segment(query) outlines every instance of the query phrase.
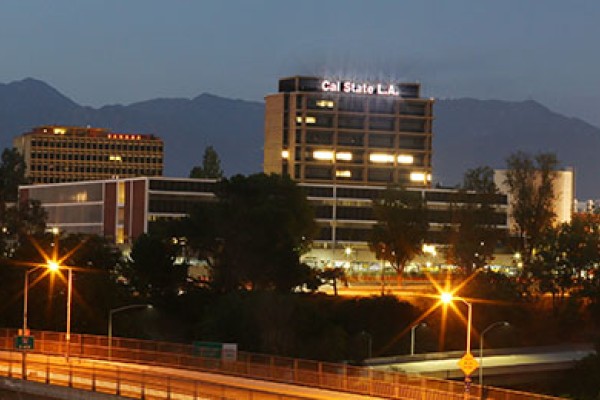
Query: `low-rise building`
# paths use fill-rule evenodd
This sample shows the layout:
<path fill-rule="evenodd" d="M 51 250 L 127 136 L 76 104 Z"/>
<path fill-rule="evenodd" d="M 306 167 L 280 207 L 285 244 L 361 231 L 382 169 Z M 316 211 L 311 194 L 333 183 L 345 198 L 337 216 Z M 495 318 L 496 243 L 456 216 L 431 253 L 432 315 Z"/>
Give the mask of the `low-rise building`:
<path fill-rule="evenodd" d="M 32 183 L 54 183 L 143 176 L 163 176 L 163 141 L 154 135 L 133 133 L 116 133 L 103 128 L 48 125 L 34 128 L 30 131 L 14 138 L 13 145 L 24 157 L 27 167 L 26 175 Z"/>

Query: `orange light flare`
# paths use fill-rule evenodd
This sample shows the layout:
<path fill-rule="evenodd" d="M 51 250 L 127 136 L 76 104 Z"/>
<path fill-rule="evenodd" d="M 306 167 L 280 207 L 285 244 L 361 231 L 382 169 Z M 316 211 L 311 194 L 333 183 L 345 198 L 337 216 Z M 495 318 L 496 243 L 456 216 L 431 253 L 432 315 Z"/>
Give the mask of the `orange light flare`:
<path fill-rule="evenodd" d="M 480 270 L 472 274 L 457 285 L 453 287 L 449 270 L 442 285 L 429 274 L 425 274 L 427 278 L 435 288 L 436 293 L 429 293 L 415 294 L 415 297 L 428 298 L 436 301 L 431 306 L 399 333 L 385 346 L 381 349 L 381 353 L 385 352 L 389 348 L 402 337 L 407 334 L 412 326 L 421 322 L 439 308 L 441 308 L 441 317 L 439 341 L 439 347 L 441 352 L 443 350 L 447 328 L 448 309 L 451 309 L 455 315 L 457 315 L 466 328 L 468 323 L 465 310 L 464 314 L 456 303 L 456 301 L 474 304 L 512 305 L 514 303 L 476 298 L 469 298 L 455 295 L 458 293 L 476 277 Z M 479 334 L 472 325 L 472 334 L 479 337 Z"/>
<path fill-rule="evenodd" d="M 62 264 L 67 260 L 87 242 L 88 238 L 85 238 L 61 257 L 59 257 L 60 252 L 59 247 L 59 237 L 55 234 L 51 252 L 46 252 L 38 242 L 31 236 L 28 238 L 38 253 L 44 260 L 44 262 L 28 262 L 12 260 L 10 264 L 27 267 L 33 267 L 33 269 L 40 269 L 44 271 L 30 283 L 29 287 L 32 288 L 49 274 L 50 278 L 47 304 L 50 308 L 52 300 L 52 294 L 54 291 L 56 277 L 66 286 L 68 283 L 65 271 L 71 270 L 74 271 L 83 271 L 90 272 L 88 268 L 84 268 Z M 91 311 L 89 307 L 73 287 L 73 295 L 80 305 L 86 309 L 86 311 Z"/>

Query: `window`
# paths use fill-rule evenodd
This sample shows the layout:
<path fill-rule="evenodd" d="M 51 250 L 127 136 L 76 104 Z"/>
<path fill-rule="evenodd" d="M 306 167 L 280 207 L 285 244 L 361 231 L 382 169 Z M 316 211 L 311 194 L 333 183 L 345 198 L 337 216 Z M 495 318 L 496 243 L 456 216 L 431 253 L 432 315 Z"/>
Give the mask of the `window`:
<path fill-rule="evenodd" d="M 393 176 L 394 170 L 392 169 L 382 169 L 376 168 L 378 169 L 370 169 L 368 173 L 368 180 L 372 181 L 381 182 L 393 182 Z"/>
<path fill-rule="evenodd" d="M 365 102 L 364 98 L 358 97 L 350 96 L 348 97 L 344 97 L 340 98 L 338 105 L 338 109 L 341 111 L 356 112 L 365 112 Z"/>
<path fill-rule="evenodd" d="M 393 148 L 395 144 L 395 139 L 394 135 L 378 134 L 370 134 L 369 137 L 369 146 L 374 147 Z"/>
<path fill-rule="evenodd" d="M 369 110 L 371 114 L 395 114 L 395 104 L 393 100 L 379 99 L 370 99 L 369 104 Z"/>
<path fill-rule="evenodd" d="M 306 144 L 322 144 L 331 145 L 333 142 L 333 133 L 329 131 L 315 131 L 307 130 L 306 135 Z"/>
<path fill-rule="evenodd" d="M 406 102 L 402 102 L 401 104 L 400 102 L 400 113 L 403 115 L 425 116 L 426 104 L 424 103 Z"/>
<path fill-rule="evenodd" d="M 364 117 L 356 117 L 344 116 L 340 116 L 338 120 L 338 127 L 342 128 L 351 129 L 363 129 L 364 127 Z"/>
<path fill-rule="evenodd" d="M 371 130 L 390 131 L 394 131 L 395 122 L 395 118 L 377 117 L 371 117 L 369 120 L 369 129 Z"/>
<path fill-rule="evenodd" d="M 399 139 L 399 147 L 405 149 L 412 149 L 425 150 L 425 138 L 421 137 L 403 136 L 402 135 Z"/>
<path fill-rule="evenodd" d="M 400 126 L 400 130 L 404 132 L 424 132 L 425 130 L 425 122 L 424 120 L 416 119 L 401 119 Z"/>
<path fill-rule="evenodd" d="M 344 146 L 364 146 L 364 134 L 360 133 L 339 132 L 337 139 L 337 144 Z"/>
<path fill-rule="evenodd" d="M 330 180 L 332 177 L 332 169 L 333 168 L 329 167 L 306 166 L 305 171 L 305 178 L 318 180 L 319 179 Z"/>
<path fill-rule="evenodd" d="M 392 154 L 380 153 L 371 153 L 369 156 L 369 161 L 373 163 L 393 163 L 394 161 L 394 157 Z"/>
<path fill-rule="evenodd" d="M 330 98 L 316 97 L 312 96 L 307 98 L 306 102 L 307 100 L 306 107 L 308 109 L 321 109 L 330 110 L 334 108 L 335 106 L 335 102 Z"/>

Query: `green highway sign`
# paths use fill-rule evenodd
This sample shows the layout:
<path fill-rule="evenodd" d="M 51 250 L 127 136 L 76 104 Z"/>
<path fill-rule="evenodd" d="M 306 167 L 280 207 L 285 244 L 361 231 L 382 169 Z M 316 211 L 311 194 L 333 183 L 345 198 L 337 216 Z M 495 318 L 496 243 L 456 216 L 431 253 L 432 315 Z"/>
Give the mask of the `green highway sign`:
<path fill-rule="evenodd" d="M 237 343 L 226 343 L 212 342 L 197 341 L 193 342 L 194 350 L 194 355 L 199 356 L 204 358 L 208 358 L 221 359 L 225 361 L 236 361 L 237 359 L 238 347 Z"/>
<path fill-rule="evenodd" d="M 32 336 L 16 336 L 14 339 L 14 348 L 18 350 L 33 350 L 34 348 L 34 337 Z"/>
<path fill-rule="evenodd" d="M 197 341 L 193 342 L 194 350 L 194 354 L 206 358 L 217 358 L 217 359 L 221 358 L 222 343 L 214 342 L 210 342 Z"/>

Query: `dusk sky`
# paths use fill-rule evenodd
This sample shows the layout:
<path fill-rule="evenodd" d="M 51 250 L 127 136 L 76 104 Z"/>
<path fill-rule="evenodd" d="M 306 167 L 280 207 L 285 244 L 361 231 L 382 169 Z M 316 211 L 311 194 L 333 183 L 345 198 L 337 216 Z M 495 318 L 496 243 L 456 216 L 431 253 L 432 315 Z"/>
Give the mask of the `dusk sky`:
<path fill-rule="evenodd" d="M 227 97 L 261 101 L 265 94 L 275 91 L 278 77 L 299 74 L 333 75 L 371 79 L 383 78 L 422 82 L 425 95 L 440 98 L 472 97 L 481 99 L 536 100 L 563 114 L 579 117 L 600 126 L 600 53 L 597 40 L 600 36 L 600 0 L 519 0 L 485 1 L 480 0 L 400 1 L 309 0 L 299 1 L 201 1 L 105 0 L 101 1 L 31 0 L 3 0 L 0 4 L 0 84 L 31 77 L 45 81 L 82 105 L 99 106 L 118 103 L 126 104 L 158 97 L 193 97 L 206 92 Z"/>

